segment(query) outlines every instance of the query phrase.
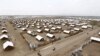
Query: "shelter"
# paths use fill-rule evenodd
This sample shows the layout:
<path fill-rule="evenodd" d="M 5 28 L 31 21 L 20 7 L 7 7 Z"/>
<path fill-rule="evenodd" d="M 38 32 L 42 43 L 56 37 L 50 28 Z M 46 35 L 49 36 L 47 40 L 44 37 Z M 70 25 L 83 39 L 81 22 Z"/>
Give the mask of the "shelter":
<path fill-rule="evenodd" d="M 7 33 L 9 31 L 5 30 L 2 30 L 2 33 Z"/>
<path fill-rule="evenodd" d="M 51 30 L 47 28 L 44 29 L 45 32 L 49 32 Z"/>
<path fill-rule="evenodd" d="M 74 30 L 79 31 L 81 29 L 77 28 L 74 28 Z"/>
<path fill-rule="evenodd" d="M 54 38 L 55 36 L 53 34 L 47 33 L 46 36 L 50 38 Z"/>
<path fill-rule="evenodd" d="M 38 35 L 35 37 L 38 41 L 41 41 L 45 39 L 41 36 L 39 35 Z"/>
<path fill-rule="evenodd" d="M 87 29 L 88 27 L 85 25 L 82 26 L 83 29 Z"/>
<path fill-rule="evenodd" d="M 40 33 L 43 31 L 41 29 L 37 29 L 37 32 Z"/>
<path fill-rule="evenodd" d="M 33 32 L 29 30 L 28 29 L 27 33 L 30 34 Z"/>
<path fill-rule="evenodd" d="M 91 40 L 95 41 L 100 42 L 100 38 L 96 37 L 90 37 L 90 41 Z"/>
<path fill-rule="evenodd" d="M 5 50 L 9 50 L 13 49 L 14 45 L 11 41 L 5 41 L 7 42 L 3 43 L 3 49 Z"/>
<path fill-rule="evenodd" d="M 4 34 L 0 36 L 0 40 L 8 39 L 8 35 Z"/>
<path fill-rule="evenodd" d="M 62 31 L 67 34 L 68 34 L 72 31 L 67 30 Z"/>

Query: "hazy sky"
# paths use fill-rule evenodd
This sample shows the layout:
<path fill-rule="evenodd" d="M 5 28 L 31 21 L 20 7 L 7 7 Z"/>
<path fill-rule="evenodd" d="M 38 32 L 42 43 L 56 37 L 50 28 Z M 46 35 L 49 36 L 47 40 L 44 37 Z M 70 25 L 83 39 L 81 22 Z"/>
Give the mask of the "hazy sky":
<path fill-rule="evenodd" d="M 75 15 L 80 16 L 100 16 L 100 0 L 0 0 L 0 15 L 10 15 L 8 14 L 13 15 L 68 15 L 77 16 Z"/>

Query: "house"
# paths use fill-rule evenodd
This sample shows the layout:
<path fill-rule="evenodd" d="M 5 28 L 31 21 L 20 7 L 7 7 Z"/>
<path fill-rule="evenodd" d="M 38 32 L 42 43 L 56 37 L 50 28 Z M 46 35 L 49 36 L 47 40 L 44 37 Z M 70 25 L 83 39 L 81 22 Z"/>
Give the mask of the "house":
<path fill-rule="evenodd" d="M 53 34 L 47 33 L 46 36 L 50 38 L 54 38 L 55 36 Z"/>
<path fill-rule="evenodd" d="M 52 27 L 51 30 L 56 30 L 56 28 L 54 27 Z"/>
<path fill-rule="evenodd" d="M 95 41 L 100 42 L 100 38 L 96 37 L 90 37 L 90 41 L 91 40 Z"/>
<path fill-rule="evenodd" d="M 3 33 L 7 33 L 9 31 L 5 30 L 0 31 Z"/>
<path fill-rule="evenodd" d="M 6 30 L 6 27 L 3 27 L 0 29 L 5 30 Z"/>
<path fill-rule="evenodd" d="M 10 50 L 14 48 L 14 44 L 10 41 L 7 41 L 3 43 L 3 49 L 6 50 Z"/>
<path fill-rule="evenodd" d="M 0 36 L 0 40 L 8 39 L 8 35 L 4 34 Z"/>
<path fill-rule="evenodd" d="M 40 33 L 43 31 L 41 29 L 37 29 L 37 32 Z"/>
<path fill-rule="evenodd" d="M 24 28 L 21 28 L 22 31 L 26 31 L 28 29 Z"/>
<path fill-rule="evenodd" d="M 51 30 L 47 28 L 44 29 L 45 32 L 49 32 Z"/>
<path fill-rule="evenodd" d="M 29 30 L 28 29 L 27 33 L 30 34 L 33 32 Z"/>
<path fill-rule="evenodd" d="M 85 25 L 84 25 L 80 27 L 82 27 L 82 29 L 86 29 L 89 28 Z"/>
<path fill-rule="evenodd" d="M 79 31 L 81 29 L 77 28 L 74 28 L 75 31 Z"/>
<path fill-rule="evenodd" d="M 100 35 L 100 31 L 98 34 Z"/>
<path fill-rule="evenodd" d="M 42 28 L 40 27 L 42 26 L 37 26 L 38 29 Z"/>
<path fill-rule="evenodd" d="M 62 29 L 63 28 L 59 26 L 55 27 L 58 29 Z"/>
<path fill-rule="evenodd" d="M 38 41 L 41 41 L 45 39 L 41 36 L 39 35 L 38 35 L 35 37 Z"/>
<path fill-rule="evenodd" d="M 62 31 L 67 34 L 68 34 L 72 31 L 67 30 Z"/>

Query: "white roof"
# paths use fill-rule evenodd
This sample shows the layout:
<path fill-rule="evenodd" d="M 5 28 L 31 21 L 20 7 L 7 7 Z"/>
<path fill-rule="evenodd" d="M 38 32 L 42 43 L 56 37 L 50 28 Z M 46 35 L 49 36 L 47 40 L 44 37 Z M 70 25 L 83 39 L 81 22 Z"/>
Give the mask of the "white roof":
<path fill-rule="evenodd" d="M 49 29 L 47 28 L 43 29 L 46 31 L 49 31 Z"/>
<path fill-rule="evenodd" d="M 61 29 L 61 27 L 59 26 L 56 27 L 59 29 Z"/>
<path fill-rule="evenodd" d="M 41 28 L 41 26 L 37 26 L 37 28 Z"/>
<path fill-rule="evenodd" d="M 65 33 L 70 33 L 70 31 L 66 30 L 62 31 Z"/>
<path fill-rule="evenodd" d="M 54 35 L 49 33 L 48 33 L 45 35 L 52 38 Z"/>
<path fill-rule="evenodd" d="M 100 38 L 94 37 L 92 37 L 89 39 L 100 42 Z"/>
<path fill-rule="evenodd" d="M 35 38 L 38 40 L 44 39 L 43 38 L 43 37 L 39 35 L 38 34 Z"/>
<path fill-rule="evenodd" d="M 73 27 L 76 26 L 72 24 L 69 26 Z"/>
<path fill-rule="evenodd" d="M 6 41 L 3 45 L 3 49 L 5 49 L 9 46 L 13 47 L 15 45 L 10 41 Z"/>
<path fill-rule="evenodd" d="M 57 28 L 53 27 L 50 29 L 54 30 Z"/>
<path fill-rule="evenodd" d="M 8 35 L 4 34 L 0 36 L 0 39 L 4 38 L 8 38 Z"/>
<path fill-rule="evenodd" d="M 4 32 L 7 32 L 7 30 L 2 30 L 2 34 Z"/>
<path fill-rule="evenodd" d="M 100 31 L 98 34 L 100 35 Z"/>
<path fill-rule="evenodd" d="M 27 33 L 30 34 L 33 32 L 29 30 L 28 29 Z"/>
<path fill-rule="evenodd" d="M 84 25 L 81 27 L 85 29 L 88 27 Z"/>
<path fill-rule="evenodd" d="M 88 25 L 86 26 L 92 28 L 92 25 Z"/>
<path fill-rule="evenodd" d="M 21 28 L 22 31 L 23 29 L 23 31 L 27 29 L 25 28 Z"/>
<path fill-rule="evenodd" d="M 74 28 L 74 30 L 79 31 L 81 29 L 77 28 Z"/>
<path fill-rule="evenodd" d="M 41 32 L 42 30 L 41 29 L 37 29 L 37 32 Z"/>
<path fill-rule="evenodd" d="M 6 29 L 6 27 L 2 27 L 2 29 Z"/>

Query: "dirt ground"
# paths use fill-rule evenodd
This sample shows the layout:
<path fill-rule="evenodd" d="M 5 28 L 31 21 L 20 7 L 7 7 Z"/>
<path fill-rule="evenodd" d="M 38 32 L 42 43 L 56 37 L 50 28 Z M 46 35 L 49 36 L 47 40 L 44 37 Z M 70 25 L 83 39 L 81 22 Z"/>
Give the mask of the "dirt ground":
<path fill-rule="evenodd" d="M 51 43 L 42 47 L 37 48 L 37 51 L 34 51 L 30 49 L 28 43 L 24 40 L 26 39 L 23 39 L 18 30 L 14 30 L 14 27 L 8 22 L 6 22 L 7 26 L 8 33 L 10 36 L 12 42 L 14 43 L 15 47 L 13 50 L 8 51 L 4 51 L 2 47 L 2 41 L 0 41 L 0 56 L 38 56 L 37 53 L 38 52 L 40 51 L 41 55 L 44 56 L 69 56 L 70 52 L 78 47 L 88 39 L 89 39 L 90 36 L 97 34 L 100 29 L 97 27 L 94 29 L 89 29 L 85 30 L 82 32 L 73 36 L 60 40 L 53 43 L 54 44 Z M 53 48 L 55 48 L 55 51 L 53 51 Z M 87 31 L 89 33 L 87 36 Z"/>
<path fill-rule="evenodd" d="M 98 42 L 93 42 L 89 44 L 83 49 L 83 56 L 100 56 L 100 43 Z"/>

